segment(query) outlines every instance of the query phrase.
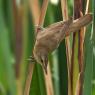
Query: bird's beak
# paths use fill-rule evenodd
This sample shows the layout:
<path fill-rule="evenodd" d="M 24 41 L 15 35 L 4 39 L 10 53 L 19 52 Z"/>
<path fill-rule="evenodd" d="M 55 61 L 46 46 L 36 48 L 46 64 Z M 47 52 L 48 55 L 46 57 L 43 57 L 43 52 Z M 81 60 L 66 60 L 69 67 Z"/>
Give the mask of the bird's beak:
<path fill-rule="evenodd" d="M 46 74 L 47 74 L 47 65 L 48 63 L 47 62 L 43 62 L 43 68 Z"/>

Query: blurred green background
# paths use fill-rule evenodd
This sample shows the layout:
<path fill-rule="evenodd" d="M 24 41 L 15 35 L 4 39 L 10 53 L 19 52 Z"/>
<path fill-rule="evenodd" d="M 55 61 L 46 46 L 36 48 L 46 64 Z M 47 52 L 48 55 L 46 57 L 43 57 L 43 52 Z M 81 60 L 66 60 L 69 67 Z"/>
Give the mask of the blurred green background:
<path fill-rule="evenodd" d="M 34 43 L 35 37 L 34 30 L 35 32 L 35 21 L 33 15 L 33 10 L 31 6 L 37 1 L 39 1 L 39 6 L 35 6 L 35 8 L 39 8 L 40 8 L 42 4 L 42 0 L 30 0 L 31 4 L 30 5 L 28 0 L 0 0 L 0 95 L 22 95 L 25 83 L 25 80 L 27 76 L 27 68 L 28 64 L 30 64 L 27 60 L 28 57 L 32 55 L 32 51 Z M 84 57 L 85 63 L 84 83 L 83 95 L 95 95 L 95 0 L 90 0 L 89 5 L 89 10 L 93 15 L 93 20 L 92 24 L 88 25 L 86 30 L 85 45 L 84 43 L 85 50 L 85 54 L 84 52 L 85 58 Z M 59 48 L 54 51 L 49 57 L 50 63 L 51 75 L 54 95 L 67 95 L 68 91 L 68 77 L 66 59 L 66 52 L 65 41 L 63 41 L 59 47 Z M 36 63 L 35 67 L 30 91 L 30 95 L 47 95 L 46 92 L 45 81 L 42 69 L 40 65 Z M 47 26 L 52 23 L 62 20 L 62 16 L 61 7 L 60 1 L 56 0 L 50 0 L 46 14 L 44 26 Z M 68 0 L 68 10 L 69 16 L 73 16 L 73 0 Z M 83 4 L 85 8 L 86 5 L 85 1 L 89 0 L 84 0 L 85 2 Z M 78 67 L 76 67 L 75 72 L 77 71 Z M 36 13 L 37 9 L 35 9 L 35 13 Z"/>

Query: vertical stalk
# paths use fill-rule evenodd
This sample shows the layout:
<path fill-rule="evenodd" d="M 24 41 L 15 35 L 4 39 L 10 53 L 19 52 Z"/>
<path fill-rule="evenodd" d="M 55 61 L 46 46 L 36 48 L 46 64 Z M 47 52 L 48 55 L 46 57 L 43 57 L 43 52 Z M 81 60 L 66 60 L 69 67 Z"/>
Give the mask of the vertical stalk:
<path fill-rule="evenodd" d="M 31 11 L 32 14 L 34 19 L 34 23 L 37 24 L 38 23 L 40 10 L 39 4 L 38 0 L 32 1 L 34 0 L 29 0 L 29 3 L 28 3 L 30 7 Z M 35 64 L 31 63 L 29 63 L 28 70 L 27 78 L 26 79 L 24 91 L 24 95 L 29 95 L 31 82 L 33 74 L 33 69 L 34 71 Z M 36 12 L 33 11 L 36 9 Z M 38 6 L 35 6 L 36 5 Z"/>
<path fill-rule="evenodd" d="M 76 85 L 79 86 L 76 88 L 79 88 L 75 91 L 77 91 L 76 95 L 83 95 L 83 90 L 84 76 L 84 43 L 85 35 L 86 27 L 82 28 L 81 27 L 79 34 L 79 52 L 78 53 L 79 57 L 78 61 L 79 59 L 79 74 L 80 72 L 79 77 L 79 81 L 77 82 L 80 82 Z M 81 4 L 80 2 L 80 8 L 81 6 L 80 11 L 80 16 L 83 16 L 82 12 L 83 10 L 82 11 L 83 8 L 82 3 L 83 5 L 83 1 L 81 0 L 80 0 Z M 89 0 L 87 0 L 85 12 L 86 15 L 88 12 L 89 4 Z"/>
<path fill-rule="evenodd" d="M 28 69 L 28 73 L 25 86 L 24 93 L 24 95 L 29 95 L 31 82 L 33 73 L 34 68 L 34 64 L 30 63 Z"/>
<path fill-rule="evenodd" d="M 80 29 L 79 36 L 79 66 L 80 64 L 79 68 L 80 66 L 79 70 L 80 68 L 80 73 L 78 79 L 77 87 L 76 91 L 76 95 L 83 95 L 83 90 L 84 76 L 84 41 L 85 37 L 86 27 L 84 27 Z M 88 12 L 89 4 L 89 0 L 87 0 L 85 12 L 86 15 Z M 81 10 L 83 9 L 82 6 L 83 7 L 81 3 Z M 83 16 L 82 12 L 80 14 L 80 16 Z"/>
<path fill-rule="evenodd" d="M 75 56 L 78 56 L 78 49 L 77 49 L 79 46 L 78 42 L 79 43 L 78 41 L 79 33 L 75 32 L 73 35 L 73 39 L 72 52 L 72 57 L 71 62 L 72 60 L 71 67 L 71 80 L 73 95 L 74 95 L 76 86 L 77 79 L 76 80 L 75 77 L 77 78 L 78 77 L 79 70 L 78 69 L 77 74 L 76 72 L 75 74 L 76 70 L 75 68 L 79 69 L 79 61 L 77 57 Z M 80 15 L 81 9 L 80 11 L 81 7 L 80 9 L 80 4 L 79 0 L 74 0 L 74 19 L 76 19 L 80 17 Z M 80 0 L 80 1 L 81 1 L 82 0 Z"/>
<path fill-rule="evenodd" d="M 73 41 L 72 56 L 72 66 L 71 64 L 72 68 L 72 80 L 73 88 L 72 86 L 73 89 L 73 95 L 75 93 L 77 95 L 82 95 L 83 91 L 83 85 L 84 71 L 84 42 L 85 32 L 84 28 L 82 28 L 80 29 L 78 34 L 76 33 L 74 33 L 73 37 Z M 75 69 L 74 64 L 77 64 L 75 63 L 74 62 L 75 58 L 74 60 L 75 53 L 76 39 L 78 39 L 78 63 L 79 67 L 78 65 L 79 69 L 79 73 L 78 78 L 76 85 L 76 92 L 74 92 L 75 91 L 74 88 L 75 90 L 74 83 L 74 67 Z M 83 5 L 81 4 L 83 4 L 83 0 L 74 0 L 74 19 L 76 19 L 83 16 L 83 12 L 82 14 L 83 9 Z M 89 1 L 87 1 L 87 2 L 86 13 L 88 9 L 88 5 Z"/>
<path fill-rule="evenodd" d="M 70 70 L 71 66 L 71 50 L 70 45 L 69 36 L 65 38 L 66 50 L 67 61 L 68 73 L 68 95 L 72 95 L 71 84 L 71 79 L 70 75 L 71 69 Z M 67 0 L 61 0 L 61 4 L 62 10 L 63 20 L 65 20 L 63 21 L 68 20 L 68 11 Z M 68 32 L 68 31 L 67 30 L 67 32 Z"/>
<path fill-rule="evenodd" d="M 16 0 L 13 0 L 13 5 L 14 19 L 14 24 L 15 38 L 16 38 L 15 43 L 15 52 L 16 62 L 15 66 L 16 76 L 17 87 L 17 91 L 18 95 L 22 95 L 22 90 L 20 76 L 20 67 L 21 63 L 22 49 L 22 18 L 23 14 L 22 9 L 23 8 L 21 3 L 20 2 L 19 7 L 17 7 Z"/>

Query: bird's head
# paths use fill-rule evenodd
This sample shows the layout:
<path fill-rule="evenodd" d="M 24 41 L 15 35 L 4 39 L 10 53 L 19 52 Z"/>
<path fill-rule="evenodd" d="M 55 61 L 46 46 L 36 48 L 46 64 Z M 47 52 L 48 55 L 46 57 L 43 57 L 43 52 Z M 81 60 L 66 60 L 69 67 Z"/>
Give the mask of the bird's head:
<path fill-rule="evenodd" d="M 39 62 L 42 66 L 46 74 L 47 74 L 47 69 L 48 61 L 48 57 L 46 53 L 45 55 L 45 53 L 41 51 L 41 53 L 39 52 L 35 52 L 33 53 L 34 57 L 38 64 Z"/>

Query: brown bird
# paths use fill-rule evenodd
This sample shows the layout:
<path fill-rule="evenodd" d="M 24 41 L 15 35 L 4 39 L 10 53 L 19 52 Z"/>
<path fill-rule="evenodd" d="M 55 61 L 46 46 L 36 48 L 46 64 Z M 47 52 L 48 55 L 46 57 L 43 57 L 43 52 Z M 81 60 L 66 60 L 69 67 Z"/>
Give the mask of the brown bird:
<path fill-rule="evenodd" d="M 92 18 L 92 15 L 90 14 L 88 14 L 84 16 L 75 21 L 74 22 L 72 18 L 71 18 L 68 20 L 64 22 L 62 21 L 52 24 L 46 28 L 44 29 L 40 28 L 39 26 L 38 31 L 38 32 L 36 36 L 36 39 L 33 51 L 33 55 L 35 60 L 42 65 L 43 69 L 44 69 L 46 74 L 47 74 L 47 70 L 48 58 L 48 54 L 52 52 L 57 48 L 64 38 L 72 32 L 74 32 L 82 27 L 86 25 L 90 22 L 91 22 Z"/>

